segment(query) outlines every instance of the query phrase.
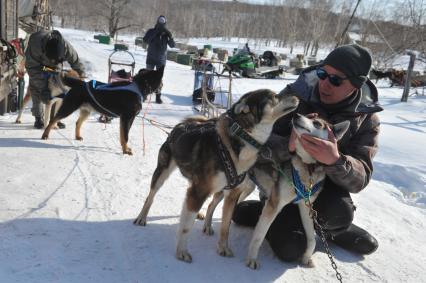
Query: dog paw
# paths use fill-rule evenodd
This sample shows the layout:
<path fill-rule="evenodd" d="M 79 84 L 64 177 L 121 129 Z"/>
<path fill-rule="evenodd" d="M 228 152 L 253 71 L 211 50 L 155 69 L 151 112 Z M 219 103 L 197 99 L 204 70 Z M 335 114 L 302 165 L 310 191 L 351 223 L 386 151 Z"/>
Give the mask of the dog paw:
<path fill-rule="evenodd" d="M 41 139 L 46 140 L 48 139 L 48 135 L 44 135 L 44 133 L 41 138 Z"/>
<path fill-rule="evenodd" d="M 127 149 L 123 149 L 123 154 L 133 155 L 131 148 L 125 148 Z"/>
<path fill-rule="evenodd" d="M 309 268 L 313 268 L 315 267 L 314 263 L 311 258 L 303 258 L 302 261 L 302 265 Z"/>
<path fill-rule="evenodd" d="M 146 219 L 140 218 L 136 218 L 133 222 L 133 224 L 140 226 L 146 226 Z"/>
<path fill-rule="evenodd" d="M 79 141 L 82 141 L 83 139 L 84 138 L 80 136 L 76 136 L 75 139 Z"/>
<path fill-rule="evenodd" d="M 184 261 L 188 263 L 191 263 L 192 261 L 192 257 L 190 253 L 186 251 L 177 251 L 176 255 L 177 259 Z"/>
<path fill-rule="evenodd" d="M 17 124 L 21 124 L 22 123 L 20 119 L 19 121 L 18 119 L 14 122 Z"/>
<path fill-rule="evenodd" d="M 205 215 L 203 213 L 199 212 L 197 215 L 197 219 L 200 220 L 204 220 L 205 219 Z"/>
<path fill-rule="evenodd" d="M 203 233 L 210 236 L 214 234 L 214 230 L 213 229 L 211 226 L 207 226 L 203 227 Z"/>
<path fill-rule="evenodd" d="M 227 257 L 233 257 L 234 255 L 231 249 L 227 247 L 218 246 L 217 251 L 220 256 Z"/>
<path fill-rule="evenodd" d="M 260 268 L 260 264 L 258 263 L 256 259 L 249 259 L 247 260 L 246 261 L 246 266 L 250 268 L 255 270 Z"/>

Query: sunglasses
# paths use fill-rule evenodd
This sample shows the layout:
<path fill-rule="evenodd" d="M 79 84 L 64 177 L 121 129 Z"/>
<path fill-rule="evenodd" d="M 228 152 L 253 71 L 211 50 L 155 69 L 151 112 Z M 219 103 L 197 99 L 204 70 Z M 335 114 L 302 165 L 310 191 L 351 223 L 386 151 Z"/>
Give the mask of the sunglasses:
<path fill-rule="evenodd" d="M 316 73 L 319 79 L 324 80 L 328 78 L 329 81 L 333 86 L 338 87 L 343 83 L 343 81 L 348 79 L 348 77 L 343 78 L 336 75 L 327 73 L 327 71 L 321 67 L 316 69 Z"/>

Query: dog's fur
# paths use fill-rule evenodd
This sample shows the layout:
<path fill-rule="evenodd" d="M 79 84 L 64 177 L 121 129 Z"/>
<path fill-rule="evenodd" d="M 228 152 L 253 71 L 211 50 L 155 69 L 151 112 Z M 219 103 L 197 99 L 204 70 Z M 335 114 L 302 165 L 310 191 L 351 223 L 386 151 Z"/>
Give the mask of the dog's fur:
<path fill-rule="evenodd" d="M 83 139 L 80 133 L 81 126 L 90 114 L 90 112 L 94 110 L 102 114 L 110 115 L 94 103 L 86 89 L 86 83 L 83 81 L 65 77 L 64 82 L 71 87 L 69 91 L 63 100 L 62 105 L 55 116 L 46 128 L 41 139 L 47 139 L 52 128 L 56 122 L 68 116 L 78 109 L 80 109 L 80 115 L 76 123 L 75 137 L 78 141 Z M 132 93 L 118 91 L 110 91 L 107 93 L 98 95 L 94 94 L 96 99 L 102 107 L 120 116 L 120 141 L 122 148 L 123 154 L 127 154 L 132 155 L 132 151 L 127 144 L 129 131 L 136 116 L 142 108 L 142 98 Z M 147 95 L 159 87 L 164 70 L 164 66 L 156 71 L 141 69 L 133 79 L 136 84 L 143 95 Z M 117 82 L 116 85 L 128 84 L 128 82 Z"/>
<path fill-rule="evenodd" d="M 50 120 L 51 114 L 51 109 L 54 104 L 55 106 L 55 115 L 62 103 L 62 99 L 60 95 L 67 92 L 70 88 L 64 84 L 60 76 L 65 76 L 74 78 L 78 79 L 79 75 L 75 70 L 71 70 L 64 72 L 52 72 L 48 80 L 48 87 L 50 91 L 52 97 L 47 104 L 44 104 L 44 119 L 43 119 L 45 127 L 47 126 Z M 31 92 L 28 87 L 27 92 L 23 100 L 22 106 L 19 111 L 18 115 L 15 122 L 20 124 L 24 108 L 28 103 L 31 98 Z M 56 122 L 54 126 L 56 129 Z"/>
<path fill-rule="evenodd" d="M 303 148 L 297 138 L 296 143 L 296 152 L 289 161 L 286 155 L 277 151 L 282 151 L 282 144 L 274 143 L 267 143 L 271 150 L 273 160 L 262 158 L 252 168 L 255 178 L 267 195 L 267 200 L 252 237 L 249 247 L 246 265 L 253 269 L 257 269 L 259 266 L 257 259 L 259 249 L 271 224 L 282 208 L 296 198 L 296 192 L 292 185 L 292 180 L 291 165 L 299 172 L 300 178 L 306 188 L 308 188 L 312 185 L 322 181 L 325 177 L 323 166 L 310 156 Z M 334 134 L 338 140 L 342 137 L 349 127 L 349 122 L 345 121 L 335 125 L 331 125 L 322 119 L 318 118 L 310 118 L 297 114 L 294 118 L 292 123 L 296 133 L 299 136 L 304 133 L 323 139 L 328 140 L 328 135 L 327 126 L 333 130 Z M 310 216 L 309 209 L 305 204 L 303 200 L 299 200 L 298 205 L 307 239 L 307 248 L 301 260 L 304 265 L 313 266 L 311 259 L 315 246 L 315 234 L 313 222 Z M 207 234 L 212 234 L 211 222 L 213 213 L 215 208 L 224 195 L 218 192 L 214 197 L 208 208 L 205 219 L 204 230 Z M 252 182 L 246 182 L 241 185 L 246 187 L 241 188 L 232 192 L 234 200 L 242 200 L 255 189 L 255 184 Z M 312 204 L 322 189 L 322 185 L 310 199 Z M 281 170 L 286 174 L 282 177 L 274 165 L 279 163 Z"/>
<path fill-rule="evenodd" d="M 224 171 L 224 166 L 218 154 L 217 134 L 231 155 L 232 161 L 239 175 L 245 173 L 256 162 L 258 149 L 243 140 L 238 136 L 231 134 L 230 126 L 234 120 L 251 136 L 261 144 L 265 143 L 271 133 L 274 122 L 282 116 L 294 110 L 298 104 L 298 98 L 290 96 L 279 96 L 268 90 L 258 90 L 246 94 L 228 110 L 232 114 L 226 113 L 215 119 L 190 118 L 175 126 L 169 137 L 159 150 L 158 163 L 152 178 L 150 192 L 139 215 L 134 222 L 138 225 L 145 226 L 148 213 L 157 192 L 174 169 L 178 167 L 183 175 L 189 180 L 189 186 L 181 213 L 177 237 L 176 258 L 188 262 L 192 262 L 192 257 L 187 249 L 187 241 L 197 213 L 209 195 L 219 192 L 228 184 Z M 227 239 L 228 231 L 222 231 L 218 246 L 219 255 L 231 256 L 232 252 L 228 247 Z M 235 202 L 225 197 L 224 222 L 230 222 Z M 207 131 L 190 132 L 187 130 L 213 123 L 214 129 Z"/>

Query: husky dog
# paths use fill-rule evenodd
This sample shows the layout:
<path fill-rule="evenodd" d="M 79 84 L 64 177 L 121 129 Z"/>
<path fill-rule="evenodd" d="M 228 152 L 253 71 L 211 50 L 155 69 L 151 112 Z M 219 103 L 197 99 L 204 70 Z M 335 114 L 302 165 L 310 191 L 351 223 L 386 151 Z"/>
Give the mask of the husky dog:
<path fill-rule="evenodd" d="M 157 167 L 153 175 L 149 194 L 140 213 L 133 223 L 137 225 L 145 226 L 148 213 L 157 192 L 174 169 L 178 167 L 183 175 L 189 180 L 189 185 L 181 213 L 177 237 L 176 257 L 186 262 L 192 262 L 192 257 L 187 248 L 188 237 L 198 212 L 209 195 L 225 190 L 234 189 L 247 178 L 245 173 L 255 164 L 260 147 L 267 141 L 275 121 L 284 115 L 296 109 L 299 100 L 292 96 L 279 96 L 270 90 L 262 89 L 245 94 L 225 113 L 214 119 L 196 118 L 190 118 L 175 126 L 168 138 L 160 148 Z M 223 218 L 226 222 L 230 222 L 235 203 L 227 200 L 225 195 L 225 206 Z M 218 245 L 218 253 L 229 257 L 232 253 L 225 241 L 221 239 Z"/>
<path fill-rule="evenodd" d="M 62 77 L 67 76 L 67 77 L 80 78 L 77 72 L 73 70 L 69 70 L 64 72 L 50 72 L 48 82 L 48 88 L 51 94 L 51 98 L 48 103 L 44 105 L 44 124 L 46 128 L 50 120 L 52 106 L 56 103 L 55 108 L 55 115 L 62 103 L 63 95 L 68 92 L 70 88 L 63 83 Z M 19 112 L 15 122 L 20 124 L 23 111 L 25 107 L 31 98 L 31 93 L 28 88 L 26 95 L 23 100 L 22 106 Z M 56 127 L 56 122 L 53 127 L 57 128 Z"/>
<path fill-rule="evenodd" d="M 319 163 L 304 150 L 298 139 L 296 139 L 296 154 L 292 157 L 291 161 L 281 165 L 284 175 L 277 175 L 274 169 L 266 171 L 262 168 L 254 167 L 254 175 L 260 184 L 267 184 L 270 177 L 279 182 L 273 186 L 262 186 L 268 192 L 268 198 L 262 211 L 262 213 L 256 226 L 250 244 L 246 263 L 248 267 L 255 269 L 259 266 L 257 259 L 258 251 L 272 222 L 284 206 L 293 201 L 297 200 L 299 209 L 307 239 L 307 247 L 302 259 L 302 264 L 309 266 L 313 266 L 311 258 L 315 248 L 315 233 L 313 221 L 310 215 L 310 209 L 305 203 L 304 198 L 309 197 L 312 204 L 322 189 L 323 181 L 325 177 L 325 173 L 323 165 Z M 292 125 L 298 137 L 304 134 L 308 134 L 324 140 L 328 140 L 328 128 L 332 129 L 337 140 L 341 138 L 348 129 L 350 124 L 348 120 L 334 125 L 331 125 L 322 119 L 318 118 L 308 118 L 298 114 L 293 118 Z M 291 175 L 293 180 L 289 179 Z M 294 187 L 297 187 L 298 193 Z"/>
<path fill-rule="evenodd" d="M 259 249 L 272 222 L 285 205 L 291 202 L 297 202 L 307 238 L 307 248 L 301 260 L 304 265 L 313 266 L 311 258 L 315 248 L 315 233 L 313 221 L 310 215 L 310 209 L 305 203 L 304 198 L 308 197 L 312 204 L 322 189 L 322 184 L 325 177 L 324 167 L 309 155 L 303 148 L 296 138 L 296 151 L 289 161 L 283 152 L 282 144 L 268 141 L 267 145 L 271 150 L 272 156 L 268 158 L 260 157 L 250 172 L 251 182 L 244 183 L 240 186 L 248 186 L 231 192 L 229 198 L 240 201 L 253 191 L 256 184 L 267 199 L 264 207 L 254 231 L 249 247 L 246 265 L 254 270 L 260 267 L 257 258 Z M 328 126 L 333 132 L 338 141 L 347 130 L 350 123 L 346 121 L 333 125 L 318 117 L 308 118 L 297 113 L 291 122 L 298 137 L 305 133 L 328 141 Z M 209 235 L 213 233 L 211 225 L 214 209 L 223 197 L 223 193 L 219 192 L 215 194 L 213 199 L 208 208 L 205 219 L 204 232 Z M 224 224 L 222 219 L 222 225 L 230 225 L 230 222 Z"/>
<path fill-rule="evenodd" d="M 132 155 L 132 150 L 128 146 L 129 131 L 136 116 L 142 108 L 142 101 L 144 96 L 157 89 L 160 85 L 164 70 L 164 66 L 155 71 L 153 70 L 142 69 L 134 76 L 132 82 L 118 82 L 110 84 L 101 83 L 94 80 L 87 82 L 77 79 L 65 77 L 63 82 L 71 88 L 63 100 L 62 105 L 52 120 L 48 125 L 42 135 L 42 139 L 47 139 L 51 130 L 56 122 L 68 116 L 78 109 L 80 109 L 80 116 L 76 123 L 75 137 L 77 141 L 83 139 L 80 133 L 81 126 L 93 110 L 105 115 L 116 117 L 120 117 L 120 141 L 122 148 L 123 154 Z"/>

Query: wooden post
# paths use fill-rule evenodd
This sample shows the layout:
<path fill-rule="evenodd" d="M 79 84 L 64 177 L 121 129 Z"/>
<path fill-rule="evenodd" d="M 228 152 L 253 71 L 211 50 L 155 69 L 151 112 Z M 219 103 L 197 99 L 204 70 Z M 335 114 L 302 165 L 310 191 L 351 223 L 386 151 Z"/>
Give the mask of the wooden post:
<path fill-rule="evenodd" d="M 415 58 L 416 60 L 416 55 L 414 52 L 410 51 L 409 50 L 406 54 L 410 56 L 410 60 L 407 72 L 404 88 L 403 94 L 401 98 L 401 102 L 407 102 L 410 88 L 411 84 L 411 78 L 414 66 Z"/>

